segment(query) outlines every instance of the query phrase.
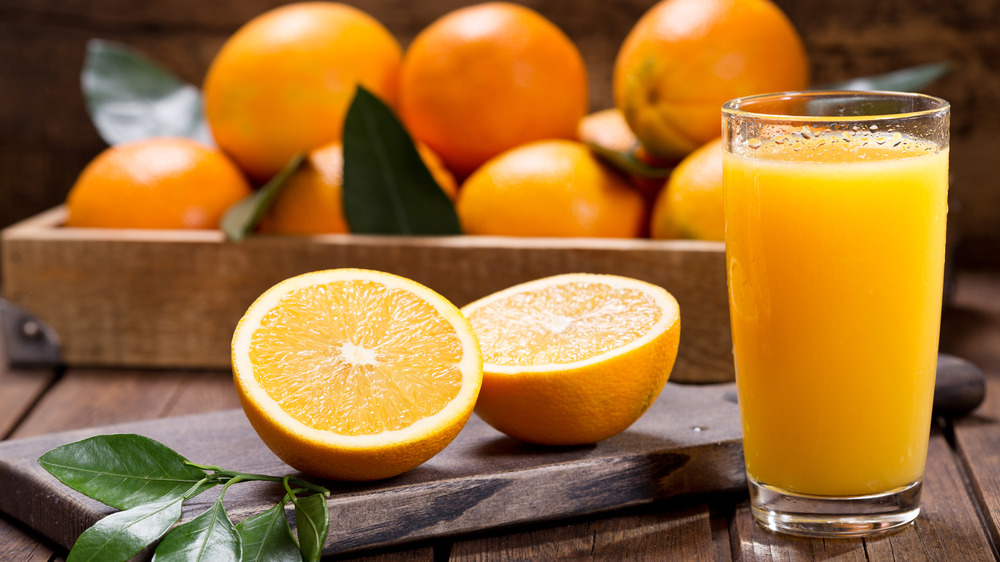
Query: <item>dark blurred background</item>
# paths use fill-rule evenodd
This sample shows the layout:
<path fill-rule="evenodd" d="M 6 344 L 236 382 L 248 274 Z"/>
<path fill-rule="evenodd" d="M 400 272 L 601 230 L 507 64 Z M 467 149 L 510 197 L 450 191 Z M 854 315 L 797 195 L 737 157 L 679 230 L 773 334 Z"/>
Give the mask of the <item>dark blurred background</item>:
<path fill-rule="evenodd" d="M 118 40 L 138 48 L 191 83 L 200 85 L 209 63 L 225 39 L 250 18 L 284 2 L 269 0 L 3 0 L 0 4 L 0 226 L 5 226 L 61 203 L 81 168 L 105 146 L 91 125 L 80 93 L 79 74 L 88 38 Z M 776 0 L 801 33 L 811 60 L 814 85 L 931 62 L 950 61 L 954 70 L 924 90 L 952 102 L 952 216 L 948 229 L 958 242 L 956 260 L 960 266 L 1000 266 L 1000 50 L 1000 0 L 965 0 L 958 2 L 922 0 Z M 618 48 L 632 25 L 655 2 L 651 0 L 534 0 L 521 2 L 551 19 L 571 36 L 588 60 L 593 110 L 611 107 L 611 71 Z M 460 0 L 347 0 L 381 20 L 405 46 L 416 33 L 443 13 L 472 2 Z"/>

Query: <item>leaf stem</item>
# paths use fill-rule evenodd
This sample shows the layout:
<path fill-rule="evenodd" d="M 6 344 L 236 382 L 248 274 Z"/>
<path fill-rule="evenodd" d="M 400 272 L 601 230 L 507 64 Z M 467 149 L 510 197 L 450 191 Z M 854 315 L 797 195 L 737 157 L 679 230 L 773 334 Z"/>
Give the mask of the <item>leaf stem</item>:
<path fill-rule="evenodd" d="M 188 465 L 204 470 L 213 472 L 207 479 L 216 483 L 229 485 L 238 481 L 255 481 L 282 482 L 286 490 L 290 490 L 289 483 L 299 486 L 315 493 L 319 493 L 328 498 L 331 492 L 325 487 L 309 482 L 297 477 L 289 475 L 282 477 L 233 471 L 227 470 L 217 466 L 211 465 L 203 465 L 187 461 L 183 461 Z"/>
<path fill-rule="evenodd" d="M 213 465 L 203 465 L 192 462 L 188 460 L 183 460 L 183 464 L 198 468 L 203 470 L 217 472 L 221 472 L 225 471 L 221 467 Z"/>
<path fill-rule="evenodd" d="M 230 486 L 237 483 L 246 480 L 238 476 L 236 476 L 225 483 L 222 490 L 219 495 L 220 501 Z"/>
<path fill-rule="evenodd" d="M 211 477 L 206 475 L 207 476 L 194 484 L 186 491 L 182 495 L 183 501 L 187 502 L 186 501 L 206 490 L 201 490 L 200 488 L 211 480 Z M 213 486 L 217 484 L 213 484 Z"/>

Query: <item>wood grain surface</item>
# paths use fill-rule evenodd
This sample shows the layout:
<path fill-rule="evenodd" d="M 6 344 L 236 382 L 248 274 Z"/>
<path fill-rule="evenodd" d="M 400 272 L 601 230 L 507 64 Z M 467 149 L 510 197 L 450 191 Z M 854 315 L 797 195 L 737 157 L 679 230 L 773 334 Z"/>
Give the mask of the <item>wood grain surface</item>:
<path fill-rule="evenodd" d="M 983 271 L 960 277 L 953 309 L 947 312 L 942 330 L 942 345 L 964 354 L 984 369 L 987 382 L 987 401 L 972 415 L 955 420 L 952 433 L 960 469 L 967 480 L 970 493 L 980 507 L 979 512 L 994 545 L 1000 545 L 1000 429 L 1000 315 L 1000 287 L 995 276 Z"/>
<path fill-rule="evenodd" d="M 626 432 L 590 447 L 550 448 L 524 445 L 503 436 L 474 416 L 452 444 L 425 464 L 397 478 L 369 484 L 324 483 L 334 492 L 328 502 L 333 526 L 324 552 L 334 553 L 587 514 L 664 500 L 680 495 L 742 489 L 745 485 L 737 407 L 723 398 L 733 385 L 696 386 L 669 384 L 648 412 Z M 264 447 L 239 410 L 153 420 L 7 441 L 0 446 L 0 509 L 68 548 L 81 532 L 112 510 L 63 486 L 37 465 L 37 457 L 51 448 L 95 434 L 133 432 L 158 439 L 192 460 L 251 473 L 284 474 L 292 471 Z M 226 497 L 229 514 L 236 522 L 265 509 L 284 493 L 278 484 L 252 484 L 232 488 Z M 149 381 L 149 403 L 140 406 L 154 417 L 162 410 L 155 405 L 174 383 L 167 377 Z M 207 508 L 213 498 L 202 496 L 187 505 Z"/>
<path fill-rule="evenodd" d="M 939 428 L 932 433 L 921 514 L 916 524 L 893 535 L 863 540 L 828 540 L 787 537 L 767 533 L 753 523 L 745 492 L 672 498 L 652 504 L 548 522 L 486 529 L 453 537 L 423 540 L 345 555 L 328 555 L 325 560 L 359 560 L 377 562 L 472 560 L 485 562 L 546 559 L 545 553 L 558 553 L 566 560 L 684 560 L 805 562 L 818 560 L 871 561 L 925 560 L 966 562 L 999 559 L 996 521 L 1000 518 L 1000 484 L 997 454 L 1000 425 L 1000 272 L 961 271 L 954 301 L 943 317 L 941 350 L 970 359 L 985 371 L 988 387 L 985 404 L 968 417 L 936 420 Z M 114 423 L 230 408 L 237 404 L 229 373 L 212 371 L 156 371 L 136 369 L 69 369 L 64 372 L 18 371 L 15 384 L 0 367 L 0 400 L 21 412 L 8 418 L 0 409 L 0 419 L 10 419 L 3 437 L 11 439 L 33 435 L 40 440 L 54 432 L 85 428 L 96 423 Z M 63 561 L 67 550 L 5 512 L 0 512 L 0 560 Z M 10 487 L 7 478 L 0 475 L 0 490 Z M 169 384 L 154 384 L 154 373 Z M 7 459 L 6 449 L 0 449 L 0 459 Z"/>
<path fill-rule="evenodd" d="M 707 504 L 698 503 L 692 506 L 686 505 L 648 510 L 635 511 L 614 517 L 601 517 L 579 522 L 470 540 L 459 540 L 452 547 L 450 560 L 457 562 L 474 562 L 499 559 L 508 560 L 707 560 L 714 558 L 710 514 Z"/>
<path fill-rule="evenodd" d="M 591 239 L 552 239 L 474 236 L 440 237 L 409 237 L 330 235 L 309 237 L 257 236 L 239 243 L 227 242 L 219 231 L 160 231 L 60 228 L 64 210 L 58 208 L 3 230 L 3 295 L 34 313 L 58 332 L 64 360 L 71 365 L 91 365 L 229 368 L 231 335 L 239 318 L 259 295 L 280 280 L 308 271 L 339 267 L 359 267 L 396 273 L 425 284 L 460 306 L 511 285 L 555 274 L 575 272 L 612 273 L 642 279 L 666 288 L 679 302 L 682 313 L 681 343 L 672 378 L 684 382 L 734 381 L 723 243 L 709 242 Z"/>

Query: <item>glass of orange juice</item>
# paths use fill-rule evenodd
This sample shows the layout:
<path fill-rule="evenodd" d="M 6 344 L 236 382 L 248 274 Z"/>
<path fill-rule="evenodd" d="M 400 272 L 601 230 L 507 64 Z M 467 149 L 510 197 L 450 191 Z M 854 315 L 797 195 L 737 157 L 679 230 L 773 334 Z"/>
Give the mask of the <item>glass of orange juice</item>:
<path fill-rule="evenodd" d="M 732 100 L 723 106 L 723 145 L 727 267 L 731 320 L 746 468 L 754 517 L 765 529 L 811 536 L 862 536 L 898 528 L 916 519 L 929 435 L 941 311 L 948 185 L 949 103 L 922 94 L 818 91 L 761 95 Z"/>

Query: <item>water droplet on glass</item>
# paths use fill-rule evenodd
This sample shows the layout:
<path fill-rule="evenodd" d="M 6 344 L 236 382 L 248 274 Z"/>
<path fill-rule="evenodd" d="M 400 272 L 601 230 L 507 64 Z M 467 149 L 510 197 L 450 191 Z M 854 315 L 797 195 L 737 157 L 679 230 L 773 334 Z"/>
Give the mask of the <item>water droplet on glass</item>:
<path fill-rule="evenodd" d="M 902 141 L 902 137 L 901 133 L 897 132 L 892 135 L 893 147 L 894 147 L 898 146 Z"/>
<path fill-rule="evenodd" d="M 700 432 L 704 431 L 708 429 L 707 427 L 697 426 L 692 426 L 691 429 L 696 432 Z"/>
<path fill-rule="evenodd" d="M 843 138 L 845 142 L 850 142 L 852 138 L 850 134 L 845 131 L 845 132 L 842 133 L 842 138 Z"/>
<path fill-rule="evenodd" d="M 876 143 L 880 145 L 884 144 L 886 142 L 886 138 L 884 137 L 877 137 L 876 139 Z"/>
<path fill-rule="evenodd" d="M 800 130 L 801 135 L 805 138 L 807 139 L 811 139 L 812 137 L 812 133 L 808 127 L 809 126 L 803 126 Z"/>
<path fill-rule="evenodd" d="M 773 140 L 777 144 L 783 144 L 789 140 L 787 136 L 788 135 L 780 135 Z"/>
<path fill-rule="evenodd" d="M 873 132 L 878 130 L 878 126 L 874 124 L 869 127 L 869 130 Z"/>
<path fill-rule="evenodd" d="M 759 148 L 762 144 L 761 140 L 757 138 L 752 138 L 748 140 L 748 145 L 751 149 L 755 149 Z"/>

